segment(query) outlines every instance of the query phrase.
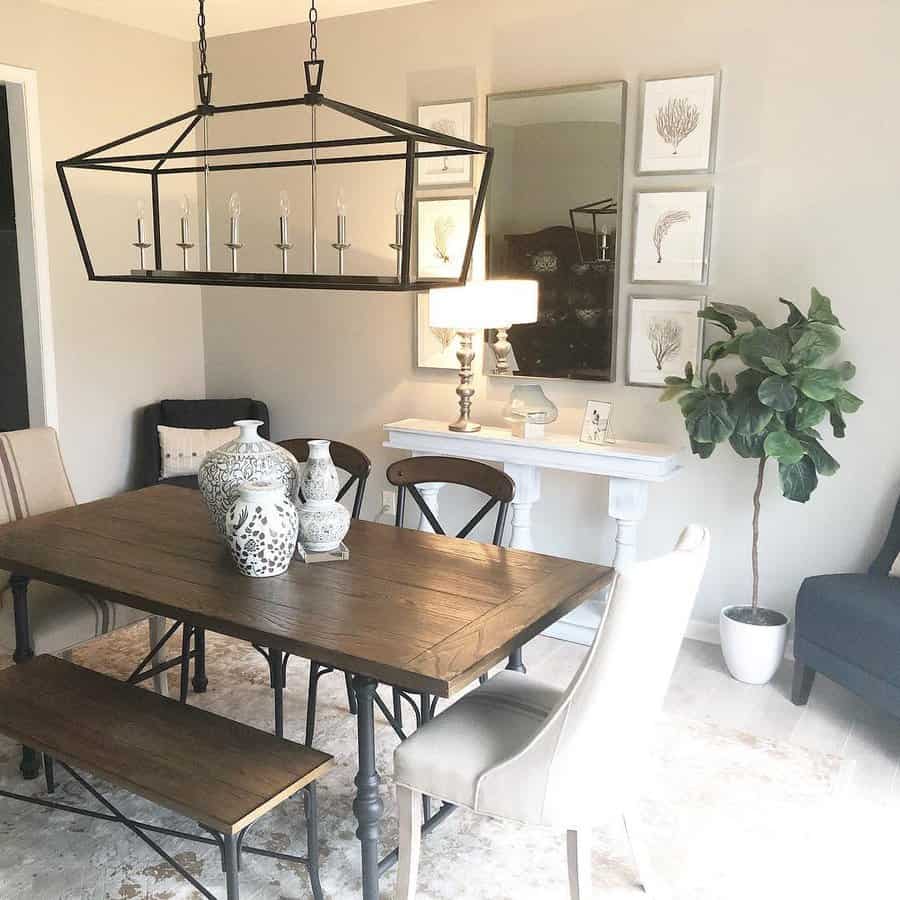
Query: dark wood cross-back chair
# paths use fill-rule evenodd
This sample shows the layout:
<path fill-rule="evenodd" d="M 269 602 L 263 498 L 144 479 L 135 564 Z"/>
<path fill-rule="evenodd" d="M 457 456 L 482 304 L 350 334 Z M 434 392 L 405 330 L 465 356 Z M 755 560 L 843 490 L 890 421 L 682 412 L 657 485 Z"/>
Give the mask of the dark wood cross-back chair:
<path fill-rule="evenodd" d="M 508 475 L 484 463 L 462 458 L 434 456 L 418 456 L 396 462 L 388 467 L 386 475 L 388 482 L 398 488 L 395 524 L 398 528 L 403 526 L 407 494 L 412 497 L 416 505 L 435 533 L 444 535 L 446 532 L 420 492 L 419 485 L 427 483 L 444 483 L 474 488 L 488 498 L 455 536 L 464 539 L 496 508 L 496 516 L 492 539 L 494 546 L 501 546 L 510 503 L 515 496 L 515 484 Z M 393 717 L 397 726 L 402 729 L 402 698 L 412 705 L 420 724 L 433 716 L 437 698 L 421 695 L 419 711 L 409 695 L 395 687 Z M 521 648 L 517 648 L 510 657 L 507 668 L 524 672 Z M 479 679 L 484 682 L 487 676 L 483 674 Z"/>

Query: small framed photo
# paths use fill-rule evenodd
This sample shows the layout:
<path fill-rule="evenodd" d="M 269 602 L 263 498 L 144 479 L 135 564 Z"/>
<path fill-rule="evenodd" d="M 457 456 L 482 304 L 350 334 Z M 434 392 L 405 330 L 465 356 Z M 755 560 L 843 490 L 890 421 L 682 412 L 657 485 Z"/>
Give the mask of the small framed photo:
<path fill-rule="evenodd" d="M 602 444 L 611 443 L 611 437 L 612 433 L 610 425 L 612 410 L 612 403 L 603 401 L 587 401 L 583 421 L 580 438 L 581 442 L 592 444 Z"/>
<path fill-rule="evenodd" d="M 459 278 L 470 233 L 473 208 L 472 197 L 430 197 L 417 200 L 417 274 L 420 279 L 433 278 Z"/>
<path fill-rule="evenodd" d="M 711 227 L 712 189 L 683 189 L 666 191 L 635 191 L 631 282 L 677 283 L 693 285 L 706 285 L 708 278 L 708 262 Z"/>
<path fill-rule="evenodd" d="M 421 368 L 437 369 L 458 372 L 460 365 L 456 355 L 459 345 L 459 335 L 452 329 L 432 328 L 429 324 L 429 293 L 417 293 L 416 300 L 416 365 Z M 482 342 L 475 340 L 474 345 L 477 360 L 482 351 Z M 476 364 L 473 360 L 473 369 Z"/>
<path fill-rule="evenodd" d="M 474 129 L 474 99 L 465 99 L 423 105 L 418 107 L 418 124 L 423 127 L 456 138 L 471 141 Z M 473 186 L 472 156 L 436 156 L 418 160 L 417 169 L 417 184 L 418 188 Z M 441 150 L 440 145 L 418 144 L 418 151 Z"/>
<path fill-rule="evenodd" d="M 704 321 L 696 314 L 706 306 L 706 297 L 674 298 L 634 295 L 629 298 L 626 373 L 626 385 L 663 387 L 667 376 L 683 376 L 686 362 L 691 362 L 695 370 L 699 369 L 703 348 Z"/>
<path fill-rule="evenodd" d="M 643 80 L 641 88 L 641 106 L 636 171 L 637 175 L 656 174 L 690 174 L 713 173 L 715 166 L 720 77 L 719 73 Z"/>

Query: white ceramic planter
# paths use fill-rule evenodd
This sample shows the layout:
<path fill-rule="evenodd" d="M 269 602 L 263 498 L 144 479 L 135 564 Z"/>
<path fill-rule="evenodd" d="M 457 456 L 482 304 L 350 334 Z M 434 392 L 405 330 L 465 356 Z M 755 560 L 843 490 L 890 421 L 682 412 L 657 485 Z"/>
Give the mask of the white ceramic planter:
<path fill-rule="evenodd" d="M 732 676 L 739 681 L 751 684 L 766 684 L 772 679 L 783 660 L 790 621 L 787 616 L 772 610 L 766 611 L 778 620 L 772 624 L 750 624 L 738 621 L 728 615 L 732 611 L 746 607 L 728 606 L 721 611 L 719 621 L 721 646 L 726 665 Z"/>
<path fill-rule="evenodd" d="M 299 541 L 306 551 L 324 552 L 336 550 L 349 529 L 351 514 L 336 498 L 340 487 L 336 469 L 330 455 L 330 442 L 326 440 L 310 440 L 309 445 L 309 455 L 300 477 L 300 493 L 305 501 L 299 506 Z"/>
<path fill-rule="evenodd" d="M 296 550 L 298 523 L 298 508 L 287 498 L 282 481 L 248 481 L 239 487 L 236 496 L 227 511 L 225 519 L 226 540 L 236 565 L 243 575 L 253 577 L 268 577 L 282 574 L 287 570 Z"/>

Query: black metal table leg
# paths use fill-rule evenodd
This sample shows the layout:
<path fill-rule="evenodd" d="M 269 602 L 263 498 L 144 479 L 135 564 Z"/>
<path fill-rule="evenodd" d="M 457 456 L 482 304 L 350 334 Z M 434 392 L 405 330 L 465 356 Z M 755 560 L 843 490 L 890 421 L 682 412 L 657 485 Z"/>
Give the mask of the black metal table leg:
<path fill-rule="evenodd" d="M 274 695 L 274 714 L 275 734 L 279 737 L 284 737 L 284 714 L 283 710 L 284 690 L 283 652 L 270 647 L 269 654 L 272 684 Z"/>
<path fill-rule="evenodd" d="M 423 726 L 431 720 L 431 699 L 430 695 L 426 693 L 420 694 L 421 714 L 421 725 Z M 423 794 L 422 798 L 423 810 L 423 822 L 427 822 L 431 816 L 431 798 Z"/>
<path fill-rule="evenodd" d="M 227 900 L 239 900 L 239 886 L 237 842 L 237 836 L 225 834 L 223 837 L 223 854 L 225 863 L 226 885 Z"/>
<path fill-rule="evenodd" d="M 49 795 L 55 792 L 54 761 L 52 757 L 46 753 L 41 755 L 43 756 L 43 765 L 47 791 Z"/>
<path fill-rule="evenodd" d="M 182 625 L 182 642 L 179 701 L 183 704 L 187 702 L 190 676 L 190 644 L 193 631 L 193 627 L 185 622 Z"/>
<path fill-rule="evenodd" d="M 206 674 L 206 652 L 205 629 L 197 627 L 194 630 L 194 647 L 195 651 L 194 666 L 194 674 L 192 683 L 195 693 L 202 693 L 207 690 L 208 682 Z"/>
<path fill-rule="evenodd" d="M 14 614 L 15 648 L 13 658 L 16 664 L 25 663 L 34 656 L 29 620 L 27 594 L 29 581 L 29 577 L 12 574 L 10 578 L 10 586 L 13 594 Z M 23 746 L 20 767 L 21 774 L 27 780 L 37 779 L 41 770 L 41 760 L 33 748 Z"/>
<path fill-rule="evenodd" d="M 379 777 L 376 769 L 374 719 L 374 696 L 378 683 L 369 676 L 354 675 L 353 685 L 357 700 L 358 772 L 355 781 L 357 792 L 353 807 L 358 823 L 356 834 L 361 845 L 363 900 L 379 900 L 379 866 L 378 853 L 379 825 L 383 812 L 383 804 L 379 795 Z"/>
<path fill-rule="evenodd" d="M 304 791 L 304 803 L 307 833 L 307 847 L 308 871 L 314 900 L 323 900 L 324 897 L 319 874 L 319 850 L 317 789 L 315 783 L 311 783 Z"/>
<path fill-rule="evenodd" d="M 526 668 L 523 659 L 523 651 L 521 647 L 517 648 L 511 653 L 506 669 L 526 674 Z"/>

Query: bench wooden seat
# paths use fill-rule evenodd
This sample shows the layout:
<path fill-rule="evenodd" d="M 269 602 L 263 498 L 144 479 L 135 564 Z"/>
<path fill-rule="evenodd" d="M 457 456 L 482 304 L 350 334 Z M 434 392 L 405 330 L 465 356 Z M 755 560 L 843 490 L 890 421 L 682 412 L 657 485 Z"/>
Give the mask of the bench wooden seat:
<path fill-rule="evenodd" d="M 312 784 L 334 764 L 330 755 L 179 702 L 45 654 L 0 672 L 0 732 L 61 762 L 90 773 L 185 816 L 222 835 L 226 845 L 273 807 Z M 309 847 L 310 862 L 316 851 Z"/>

